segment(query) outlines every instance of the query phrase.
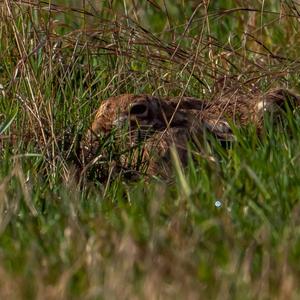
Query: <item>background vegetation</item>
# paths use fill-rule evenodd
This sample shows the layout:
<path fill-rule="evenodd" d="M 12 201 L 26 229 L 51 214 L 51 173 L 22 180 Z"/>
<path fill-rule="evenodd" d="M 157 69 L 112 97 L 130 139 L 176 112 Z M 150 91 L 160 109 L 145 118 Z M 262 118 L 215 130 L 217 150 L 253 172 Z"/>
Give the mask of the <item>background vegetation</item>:
<path fill-rule="evenodd" d="M 31 298 L 44 299 L 254 299 L 298 299 L 300 295 L 300 184 L 300 122 L 298 114 L 290 118 L 278 129 L 269 126 L 263 140 L 258 140 L 252 127 L 236 133 L 239 141 L 227 151 L 214 144 L 219 161 L 213 165 L 202 158 L 190 164 L 187 170 L 175 169 L 175 183 L 169 184 L 158 180 L 130 183 L 119 177 L 102 184 L 96 181 L 87 182 L 80 190 L 74 179 L 77 143 L 93 117 L 94 110 L 104 98 L 126 92 L 162 95 L 188 95 L 209 100 L 221 86 L 255 86 L 263 91 L 278 86 L 299 90 L 300 6 L 297 1 L 285 0 L 187 1 L 183 0 L 63 1 L 5 1 L 0 2 L 0 250 L 0 298 L 5 299 Z"/>

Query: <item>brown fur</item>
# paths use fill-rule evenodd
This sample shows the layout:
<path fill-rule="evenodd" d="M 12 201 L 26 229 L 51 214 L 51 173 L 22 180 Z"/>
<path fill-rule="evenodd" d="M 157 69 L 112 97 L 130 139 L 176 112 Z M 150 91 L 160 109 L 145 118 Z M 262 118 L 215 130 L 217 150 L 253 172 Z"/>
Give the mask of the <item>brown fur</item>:
<path fill-rule="evenodd" d="M 221 140 L 230 141 L 234 139 L 228 121 L 233 122 L 237 126 L 244 126 L 252 122 L 257 128 L 259 132 L 262 128 L 265 112 L 275 111 L 286 108 L 286 104 L 292 108 L 300 104 L 300 97 L 285 89 L 276 89 L 265 94 L 254 92 L 249 94 L 232 92 L 220 96 L 215 100 L 209 102 L 190 97 L 161 98 L 156 96 L 126 94 L 109 98 L 101 103 L 91 127 L 86 134 L 82 142 L 82 155 L 84 164 L 88 163 L 93 160 L 99 148 L 99 135 L 107 135 L 115 128 L 119 129 L 123 128 L 123 133 L 119 133 L 123 140 L 123 144 L 127 149 L 136 147 L 140 150 L 139 154 L 134 154 L 130 160 L 136 165 L 143 163 L 148 164 L 147 173 L 153 175 L 159 174 L 168 175 L 170 171 L 171 160 L 170 147 L 175 147 L 184 166 L 187 161 L 187 143 L 195 138 L 202 141 L 204 131 L 209 131 Z M 125 153 L 120 160 L 122 167 L 128 167 L 128 155 Z"/>

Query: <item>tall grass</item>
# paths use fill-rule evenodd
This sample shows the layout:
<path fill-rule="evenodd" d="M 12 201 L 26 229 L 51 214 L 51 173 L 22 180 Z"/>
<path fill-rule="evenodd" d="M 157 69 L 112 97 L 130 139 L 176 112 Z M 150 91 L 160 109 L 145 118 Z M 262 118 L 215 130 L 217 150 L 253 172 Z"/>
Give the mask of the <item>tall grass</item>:
<path fill-rule="evenodd" d="M 268 125 L 265 135 L 260 141 L 252 127 L 236 131 L 238 141 L 227 150 L 222 149 L 216 141 L 211 141 L 213 150 L 219 159 L 213 164 L 201 156 L 184 170 L 175 166 L 175 181 L 171 184 L 159 180 L 128 182 L 118 177 L 103 183 L 89 180 L 80 189 L 74 178 L 78 146 L 81 137 L 93 118 L 93 113 L 103 98 L 125 92 L 161 95 L 188 95 L 209 100 L 224 86 L 257 87 L 263 91 L 276 86 L 299 90 L 299 4 L 295 1 L 153 1 L 5 1 L 0 4 L 0 295 L 4 299 L 32 298 L 49 299 L 179 298 L 248 299 L 298 299 L 300 292 L 298 285 L 300 277 L 299 258 L 300 252 L 299 201 L 300 196 L 299 147 L 299 115 L 289 116 L 279 129 Z"/>

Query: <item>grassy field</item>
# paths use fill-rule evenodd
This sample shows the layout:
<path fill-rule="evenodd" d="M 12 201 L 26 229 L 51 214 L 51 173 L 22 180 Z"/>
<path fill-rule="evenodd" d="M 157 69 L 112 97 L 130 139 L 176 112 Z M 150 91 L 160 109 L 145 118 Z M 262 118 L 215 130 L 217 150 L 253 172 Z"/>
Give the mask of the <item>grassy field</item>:
<path fill-rule="evenodd" d="M 213 152 L 219 158 L 214 164 L 200 157 L 185 170 L 175 167 L 173 183 L 167 183 L 160 180 L 129 182 L 117 176 L 104 183 L 89 180 L 80 189 L 74 178 L 77 151 L 80 138 L 91 122 L 95 110 L 103 98 L 126 92 L 160 95 L 187 95 L 210 100 L 226 78 L 226 84 L 240 87 L 255 85 L 263 91 L 280 86 L 300 92 L 300 5 L 291 0 L 249 1 L 245 0 L 195 1 L 191 0 L 105 1 L 0 1 L 0 299 L 300 299 L 300 115 L 288 115 L 286 122 L 276 129 L 268 125 L 263 139 L 258 139 L 253 128 L 237 130 L 237 143 L 225 151 L 213 140 Z"/>

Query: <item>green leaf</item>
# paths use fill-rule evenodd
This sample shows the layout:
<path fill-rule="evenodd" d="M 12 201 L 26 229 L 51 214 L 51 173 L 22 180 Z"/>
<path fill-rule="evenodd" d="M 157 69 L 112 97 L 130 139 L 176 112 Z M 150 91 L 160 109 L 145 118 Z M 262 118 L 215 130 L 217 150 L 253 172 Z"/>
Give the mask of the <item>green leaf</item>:
<path fill-rule="evenodd" d="M 17 114 L 17 110 L 11 115 L 13 116 L 8 117 L 7 120 L 6 120 L 1 124 L 0 125 L 0 135 L 4 133 L 10 126 L 14 120 Z"/>

